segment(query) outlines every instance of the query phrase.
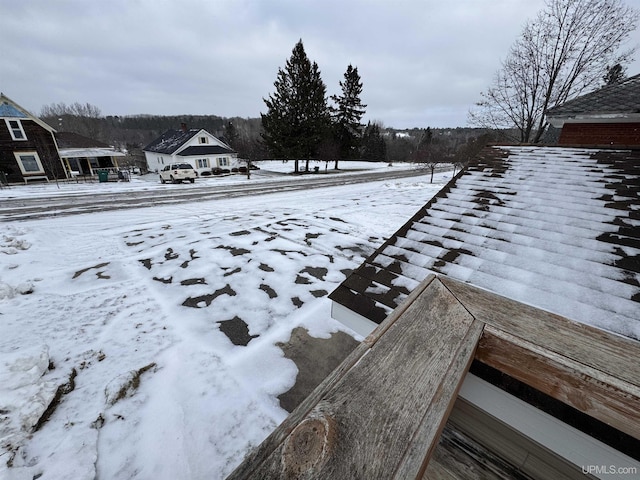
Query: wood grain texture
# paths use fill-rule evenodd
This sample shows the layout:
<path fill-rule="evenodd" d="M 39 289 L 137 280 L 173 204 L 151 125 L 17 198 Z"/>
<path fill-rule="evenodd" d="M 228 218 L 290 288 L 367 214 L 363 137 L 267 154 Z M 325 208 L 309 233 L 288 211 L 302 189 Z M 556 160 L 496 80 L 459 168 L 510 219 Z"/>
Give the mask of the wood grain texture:
<path fill-rule="evenodd" d="M 640 343 L 543 311 L 448 278 L 430 276 L 312 392 L 288 418 L 231 474 L 230 479 L 263 478 L 421 478 L 451 409 L 461 383 L 474 357 L 589 415 L 640 439 L 640 420 L 636 417 L 640 398 Z"/>
<path fill-rule="evenodd" d="M 582 412 L 640 440 L 640 417 L 637 412 L 640 407 L 640 389 L 634 385 L 622 382 L 601 371 L 587 367 L 566 357 L 487 325 L 484 331 L 476 353 L 477 359 Z"/>
<path fill-rule="evenodd" d="M 421 478 L 427 465 L 428 457 L 435 445 L 472 359 L 483 328 L 447 290 L 438 280 L 428 279 L 425 289 L 402 307 L 398 315 L 392 316 L 363 343 L 332 376 L 319 387 L 229 478 Z"/>
<path fill-rule="evenodd" d="M 253 478 L 252 474 L 258 465 L 262 464 L 309 414 L 316 404 L 321 400 L 324 393 L 334 388 L 347 372 L 357 364 L 360 360 L 386 331 L 430 284 L 435 279 L 435 275 L 431 275 L 417 288 L 411 294 L 404 303 L 397 308 L 362 342 L 352 352 L 333 372 L 324 379 L 320 385 L 304 400 L 300 404 L 259 446 L 250 452 L 239 466 L 231 474 L 227 479 L 236 479 Z"/>
<path fill-rule="evenodd" d="M 580 323 L 521 303 L 446 277 L 438 277 L 442 282 L 470 312 L 478 320 L 541 347 L 587 367 L 606 373 L 612 381 L 619 379 L 626 383 L 640 387 L 640 342 Z"/>

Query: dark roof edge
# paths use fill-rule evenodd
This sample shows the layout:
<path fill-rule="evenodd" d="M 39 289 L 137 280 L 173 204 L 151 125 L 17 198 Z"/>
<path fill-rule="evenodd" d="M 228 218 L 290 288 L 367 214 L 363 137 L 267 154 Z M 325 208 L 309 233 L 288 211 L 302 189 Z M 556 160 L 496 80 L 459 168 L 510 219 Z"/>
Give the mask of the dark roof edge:
<path fill-rule="evenodd" d="M 632 151 L 636 150 L 640 150 L 640 145 L 607 144 L 560 144 L 556 143 L 552 144 L 520 143 L 490 143 L 485 146 L 498 148 L 505 147 L 525 147 L 548 148 L 564 148 L 568 149 L 572 148 L 594 150 L 628 150 Z"/>
<path fill-rule="evenodd" d="M 468 166 L 465 166 L 436 193 L 426 204 L 419 208 L 413 216 L 404 224 L 388 239 L 363 261 L 361 264 L 353 273 L 355 273 L 364 266 L 372 263 L 373 259 L 379 255 L 385 248 L 396 241 L 399 233 L 408 231 L 415 221 L 423 217 L 425 213 L 439 198 L 443 198 L 455 185 L 458 179 L 467 172 Z M 345 299 L 345 291 L 349 290 L 343 287 L 344 280 L 334 291 L 329 294 L 330 299 L 348 308 L 350 308 L 347 304 L 340 301 Z M 366 305 L 368 306 L 362 311 L 355 312 L 365 316 L 370 313 L 371 305 Z M 371 320 L 379 324 L 384 318 L 378 322 L 379 316 Z M 491 148 L 490 145 L 484 148 Z M 370 300 L 375 303 L 375 300 L 371 299 Z"/>
<path fill-rule="evenodd" d="M 609 144 L 569 144 L 557 144 L 553 145 L 538 145 L 536 146 L 543 147 L 575 148 L 597 150 L 640 150 L 640 145 Z"/>

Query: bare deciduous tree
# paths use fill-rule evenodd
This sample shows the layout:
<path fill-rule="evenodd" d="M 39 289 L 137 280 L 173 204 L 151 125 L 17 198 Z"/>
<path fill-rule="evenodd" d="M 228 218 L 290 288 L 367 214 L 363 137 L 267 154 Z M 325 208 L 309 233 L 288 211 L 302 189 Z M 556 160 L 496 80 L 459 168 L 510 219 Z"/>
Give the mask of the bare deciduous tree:
<path fill-rule="evenodd" d="M 429 170 L 431 175 L 430 180 L 432 184 L 435 170 L 442 161 L 443 154 L 441 146 L 438 142 L 433 140 L 433 134 L 429 126 L 423 133 L 416 149 L 411 156 L 411 160 L 416 168 L 421 169 Z"/>
<path fill-rule="evenodd" d="M 62 131 L 67 131 L 72 132 L 94 139 L 99 139 L 100 133 L 100 125 L 101 111 L 98 107 L 88 103 L 83 104 L 78 102 L 68 105 L 62 102 L 44 106 L 41 111 L 40 117 L 50 124 Z"/>
<path fill-rule="evenodd" d="M 636 48 L 620 51 L 637 24 L 639 16 L 637 11 L 625 5 L 619 0 L 547 0 L 546 8 L 539 12 L 536 18 L 525 25 L 522 33 L 511 48 L 492 84 L 482 95 L 482 100 L 470 114 L 470 123 L 489 128 L 517 128 L 521 141 L 537 143 L 546 129 L 545 111 L 600 86 L 609 66 L 628 63 Z"/>

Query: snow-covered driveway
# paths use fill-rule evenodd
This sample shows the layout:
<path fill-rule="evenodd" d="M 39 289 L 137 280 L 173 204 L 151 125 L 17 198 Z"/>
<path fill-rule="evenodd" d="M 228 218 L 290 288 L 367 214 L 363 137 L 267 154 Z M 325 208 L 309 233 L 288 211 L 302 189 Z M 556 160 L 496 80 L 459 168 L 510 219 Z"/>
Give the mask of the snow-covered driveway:
<path fill-rule="evenodd" d="M 17 479 L 167 478 L 206 479 L 224 478 L 253 446 L 259 444 L 286 416 L 276 397 L 294 385 L 297 369 L 275 344 L 287 340 L 295 327 L 303 326 L 314 336 L 325 337 L 342 327 L 330 318 L 326 295 L 423 204 L 450 178 L 451 172 L 438 175 L 432 185 L 423 177 L 224 200 L 214 200 L 3 224 L 0 239 L 0 478 Z"/>

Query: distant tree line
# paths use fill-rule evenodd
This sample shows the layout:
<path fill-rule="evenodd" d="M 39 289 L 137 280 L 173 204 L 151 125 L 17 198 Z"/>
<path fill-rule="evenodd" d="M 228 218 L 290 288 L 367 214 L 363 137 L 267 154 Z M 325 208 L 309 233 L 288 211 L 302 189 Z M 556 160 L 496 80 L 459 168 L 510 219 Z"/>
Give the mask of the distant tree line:
<path fill-rule="evenodd" d="M 497 130 L 489 130 L 478 128 L 465 128 L 441 129 L 428 127 L 424 129 L 417 128 L 400 131 L 385 128 L 383 136 L 386 144 L 388 162 L 411 162 L 418 168 L 429 170 L 432 176 L 436 167 L 445 164 L 451 164 L 458 168 L 465 166 L 486 144 L 495 143 L 504 138 L 505 132 Z"/>
<path fill-rule="evenodd" d="M 236 129 L 238 138 L 257 138 L 261 129 L 260 118 L 225 118 L 214 115 L 184 115 L 162 116 L 158 115 L 102 116 L 99 108 L 89 104 L 81 104 L 77 103 L 70 105 L 59 103 L 45 106 L 41 109 L 40 118 L 58 130 L 72 132 L 122 148 L 129 144 L 133 144 L 142 147 L 154 140 L 162 133 L 169 129 L 178 129 L 182 123 L 186 123 L 189 128 L 203 128 L 217 136 L 224 136 L 228 123 L 232 122 Z"/>
<path fill-rule="evenodd" d="M 226 118 L 214 115 L 190 115 L 168 116 L 146 115 L 120 116 L 102 116 L 99 108 L 90 104 L 52 104 L 42 108 L 41 118 L 59 130 L 74 132 L 103 142 L 128 152 L 143 164 L 142 148 L 153 141 L 168 129 L 177 129 L 183 123 L 192 128 L 204 128 L 232 147 L 241 158 L 253 161 L 268 159 L 293 160 L 295 172 L 299 171 L 298 162 L 303 160 L 308 171 L 310 161 L 324 161 L 326 170 L 330 161 L 337 170 L 340 161 L 359 160 L 386 162 L 413 162 L 417 165 L 433 166 L 439 163 L 459 163 L 469 149 L 477 148 L 479 137 L 484 143 L 496 139 L 497 135 L 487 135 L 485 130 L 464 128 L 448 129 L 421 129 L 397 130 L 385 127 L 379 122 L 360 123 L 366 107 L 360 99 L 363 87 L 357 67 L 348 66 L 340 85 L 341 93 L 328 98 L 317 64 L 310 61 L 306 55 L 303 44 L 299 40 L 284 68 L 279 70 L 275 84 L 275 91 L 264 100 L 268 110 L 258 118 Z"/>
<path fill-rule="evenodd" d="M 241 157 L 255 161 L 276 158 L 268 149 L 261 135 L 263 131 L 261 118 L 244 118 L 240 117 L 226 118 L 214 115 L 183 115 L 169 116 L 147 115 L 119 116 L 102 116 L 100 108 L 90 104 L 71 104 L 58 103 L 42 107 L 40 118 L 60 131 L 69 131 L 100 141 L 124 151 L 141 156 L 141 149 L 169 129 L 177 129 L 182 122 L 193 128 L 204 128 L 231 146 Z M 485 129 L 460 127 L 455 129 L 415 128 L 402 130 L 384 127 L 380 122 L 374 123 L 370 122 L 363 126 L 357 143 L 346 135 L 347 142 L 341 143 L 333 137 L 323 138 L 313 159 L 328 162 L 349 159 L 386 162 L 420 162 L 428 157 L 443 162 L 449 162 L 472 141 L 482 137 L 486 142 L 499 140 L 500 131 L 494 131 L 488 136 Z"/>

